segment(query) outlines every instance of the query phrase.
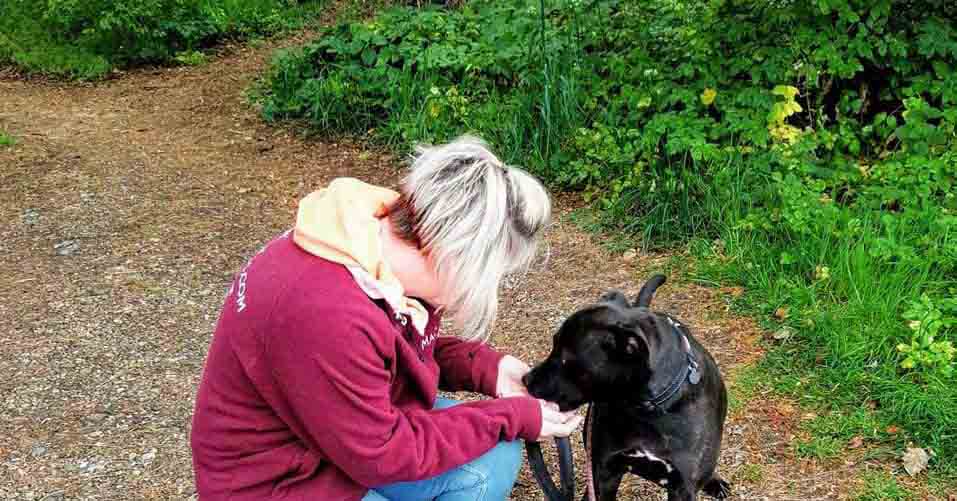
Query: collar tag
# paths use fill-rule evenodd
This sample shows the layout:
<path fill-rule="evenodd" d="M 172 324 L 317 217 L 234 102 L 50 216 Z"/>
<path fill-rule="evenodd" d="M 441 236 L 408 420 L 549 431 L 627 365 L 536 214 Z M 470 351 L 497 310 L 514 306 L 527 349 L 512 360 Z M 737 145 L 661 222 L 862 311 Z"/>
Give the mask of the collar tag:
<path fill-rule="evenodd" d="M 695 385 L 699 383 L 701 379 L 701 375 L 698 369 L 696 364 L 690 366 L 689 374 L 688 376 L 688 380 L 690 384 Z"/>
<path fill-rule="evenodd" d="M 689 348 L 688 355 L 688 363 L 689 367 L 688 380 L 690 384 L 695 385 L 699 383 L 701 379 L 701 375 L 698 364 Z M 687 337 L 685 337 L 685 341 L 687 342 Z"/>

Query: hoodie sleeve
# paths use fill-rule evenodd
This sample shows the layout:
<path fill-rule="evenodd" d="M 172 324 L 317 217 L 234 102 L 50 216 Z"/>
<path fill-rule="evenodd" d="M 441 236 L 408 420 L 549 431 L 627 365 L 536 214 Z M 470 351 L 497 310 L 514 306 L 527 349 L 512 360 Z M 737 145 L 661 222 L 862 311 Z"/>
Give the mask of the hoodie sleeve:
<path fill-rule="evenodd" d="M 382 355 L 367 327 L 350 315 L 323 316 L 322 322 L 298 321 L 288 324 L 303 326 L 298 330 L 285 330 L 267 349 L 266 362 L 270 364 L 276 383 L 293 414 L 293 427 L 310 448 L 317 451 L 362 486 L 371 487 L 402 481 L 412 481 L 432 477 L 473 460 L 489 450 L 502 440 L 536 439 L 540 431 L 541 416 L 538 403 L 530 397 L 522 397 L 465 403 L 448 409 L 436 410 L 404 411 L 393 406 L 390 399 L 391 377 L 388 359 Z M 316 325 L 328 326 L 318 331 Z"/>
<path fill-rule="evenodd" d="M 440 388 L 445 391 L 466 391 L 475 392 L 494 397 L 496 393 L 498 366 L 504 354 L 498 352 L 483 343 L 477 342 L 469 342 L 450 336 L 442 336 L 435 342 L 434 357 L 440 369 Z"/>

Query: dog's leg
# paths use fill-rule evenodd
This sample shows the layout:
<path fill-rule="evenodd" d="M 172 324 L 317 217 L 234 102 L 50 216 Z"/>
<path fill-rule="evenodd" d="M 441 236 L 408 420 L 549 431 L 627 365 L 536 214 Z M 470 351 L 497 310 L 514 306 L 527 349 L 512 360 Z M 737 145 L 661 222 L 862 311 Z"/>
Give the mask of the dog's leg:
<path fill-rule="evenodd" d="M 717 476 L 714 476 L 704 485 L 703 489 L 704 493 L 711 497 L 721 500 L 726 499 L 731 496 L 731 487 L 729 483 Z"/>
<path fill-rule="evenodd" d="M 616 501 L 619 488 L 624 474 L 628 468 L 614 457 L 609 458 L 593 458 L 593 463 L 595 467 L 594 475 L 596 487 L 596 501 Z"/>
<path fill-rule="evenodd" d="M 598 473 L 597 483 L 598 501 L 616 501 L 618 492 L 625 471 L 609 471 L 605 469 L 600 469 Z"/>
<path fill-rule="evenodd" d="M 695 489 L 687 485 L 683 485 L 676 488 L 668 489 L 668 501 L 697 501 L 698 497 Z"/>

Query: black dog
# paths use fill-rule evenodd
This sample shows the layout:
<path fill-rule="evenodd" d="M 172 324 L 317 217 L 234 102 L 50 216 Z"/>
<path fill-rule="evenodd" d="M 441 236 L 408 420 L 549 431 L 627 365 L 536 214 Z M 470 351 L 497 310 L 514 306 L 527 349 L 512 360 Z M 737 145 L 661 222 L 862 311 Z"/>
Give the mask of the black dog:
<path fill-rule="evenodd" d="M 576 312 L 565 321 L 555 336 L 552 354 L 525 377 L 525 383 L 532 396 L 557 403 L 563 412 L 592 401 L 584 432 L 586 446 L 590 451 L 590 478 L 587 497 L 594 501 L 615 501 L 623 474 L 629 471 L 666 488 L 669 501 L 696 501 L 699 490 L 720 500 L 730 496 L 730 485 L 715 474 L 727 408 L 727 394 L 719 369 L 711 356 L 691 335 L 686 327 L 670 316 L 649 310 L 654 291 L 666 281 L 664 275 L 655 275 L 641 288 L 636 304 L 631 304 L 621 292 L 603 294 L 599 303 Z"/>

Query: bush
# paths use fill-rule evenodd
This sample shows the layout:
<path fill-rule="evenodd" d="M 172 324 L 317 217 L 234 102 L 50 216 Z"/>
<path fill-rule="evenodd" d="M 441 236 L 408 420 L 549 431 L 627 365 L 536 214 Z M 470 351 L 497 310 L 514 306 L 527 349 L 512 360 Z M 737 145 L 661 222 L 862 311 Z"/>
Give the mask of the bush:
<path fill-rule="evenodd" d="M 301 24 L 310 10 L 316 7 L 315 3 L 299 6 L 294 0 L 52 0 L 39 2 L 32 0 L 6 0 L 0 8 L 0 62 L 9 61 L 29 71 L 83 78 L 94 78 L 104 75 L 114 67 L 171 61 L 176 54 L 189 53 L 208 46 L 224 37 L 271 33 Z"/>
<path fill-rule="evenodd" d="M 303 49 L 279 55 L 260 89 L 263 114 L 269 120 L 301 119 L 326 132 L 366 133 L 393 145 L 441 141 L 470 130 L 487 138 L 512 162 L 521 163 L 557 186 L 581 191 L 598 206 L 608 227 L 640 236 L 658 246 L 695 239 L 713 277 L 750 286 L 745 305 L 767 315 L 785 305 L 791 313 L 770 325 L 788 324 L 799 334 L 775 349 L 768 360 L 784 387 L 819 405 L 847 409 L 869 404 L 883 420 L 904 424 L 913 436 L 938 450 L 943 465 L 957 466 L 957 446 L 950 430 L 957 429 L 957 386 L 954 381 L 957 311 L 952 299 L 957 293 L 957 45 L 956 16 L 944 0 L 721 0 L 710 2 L 659 0 L 639 2 L 565 0 L 544 2 L 477 0 L 457 9 L 390 9 L 369 22 L 340 24 Z"/>

